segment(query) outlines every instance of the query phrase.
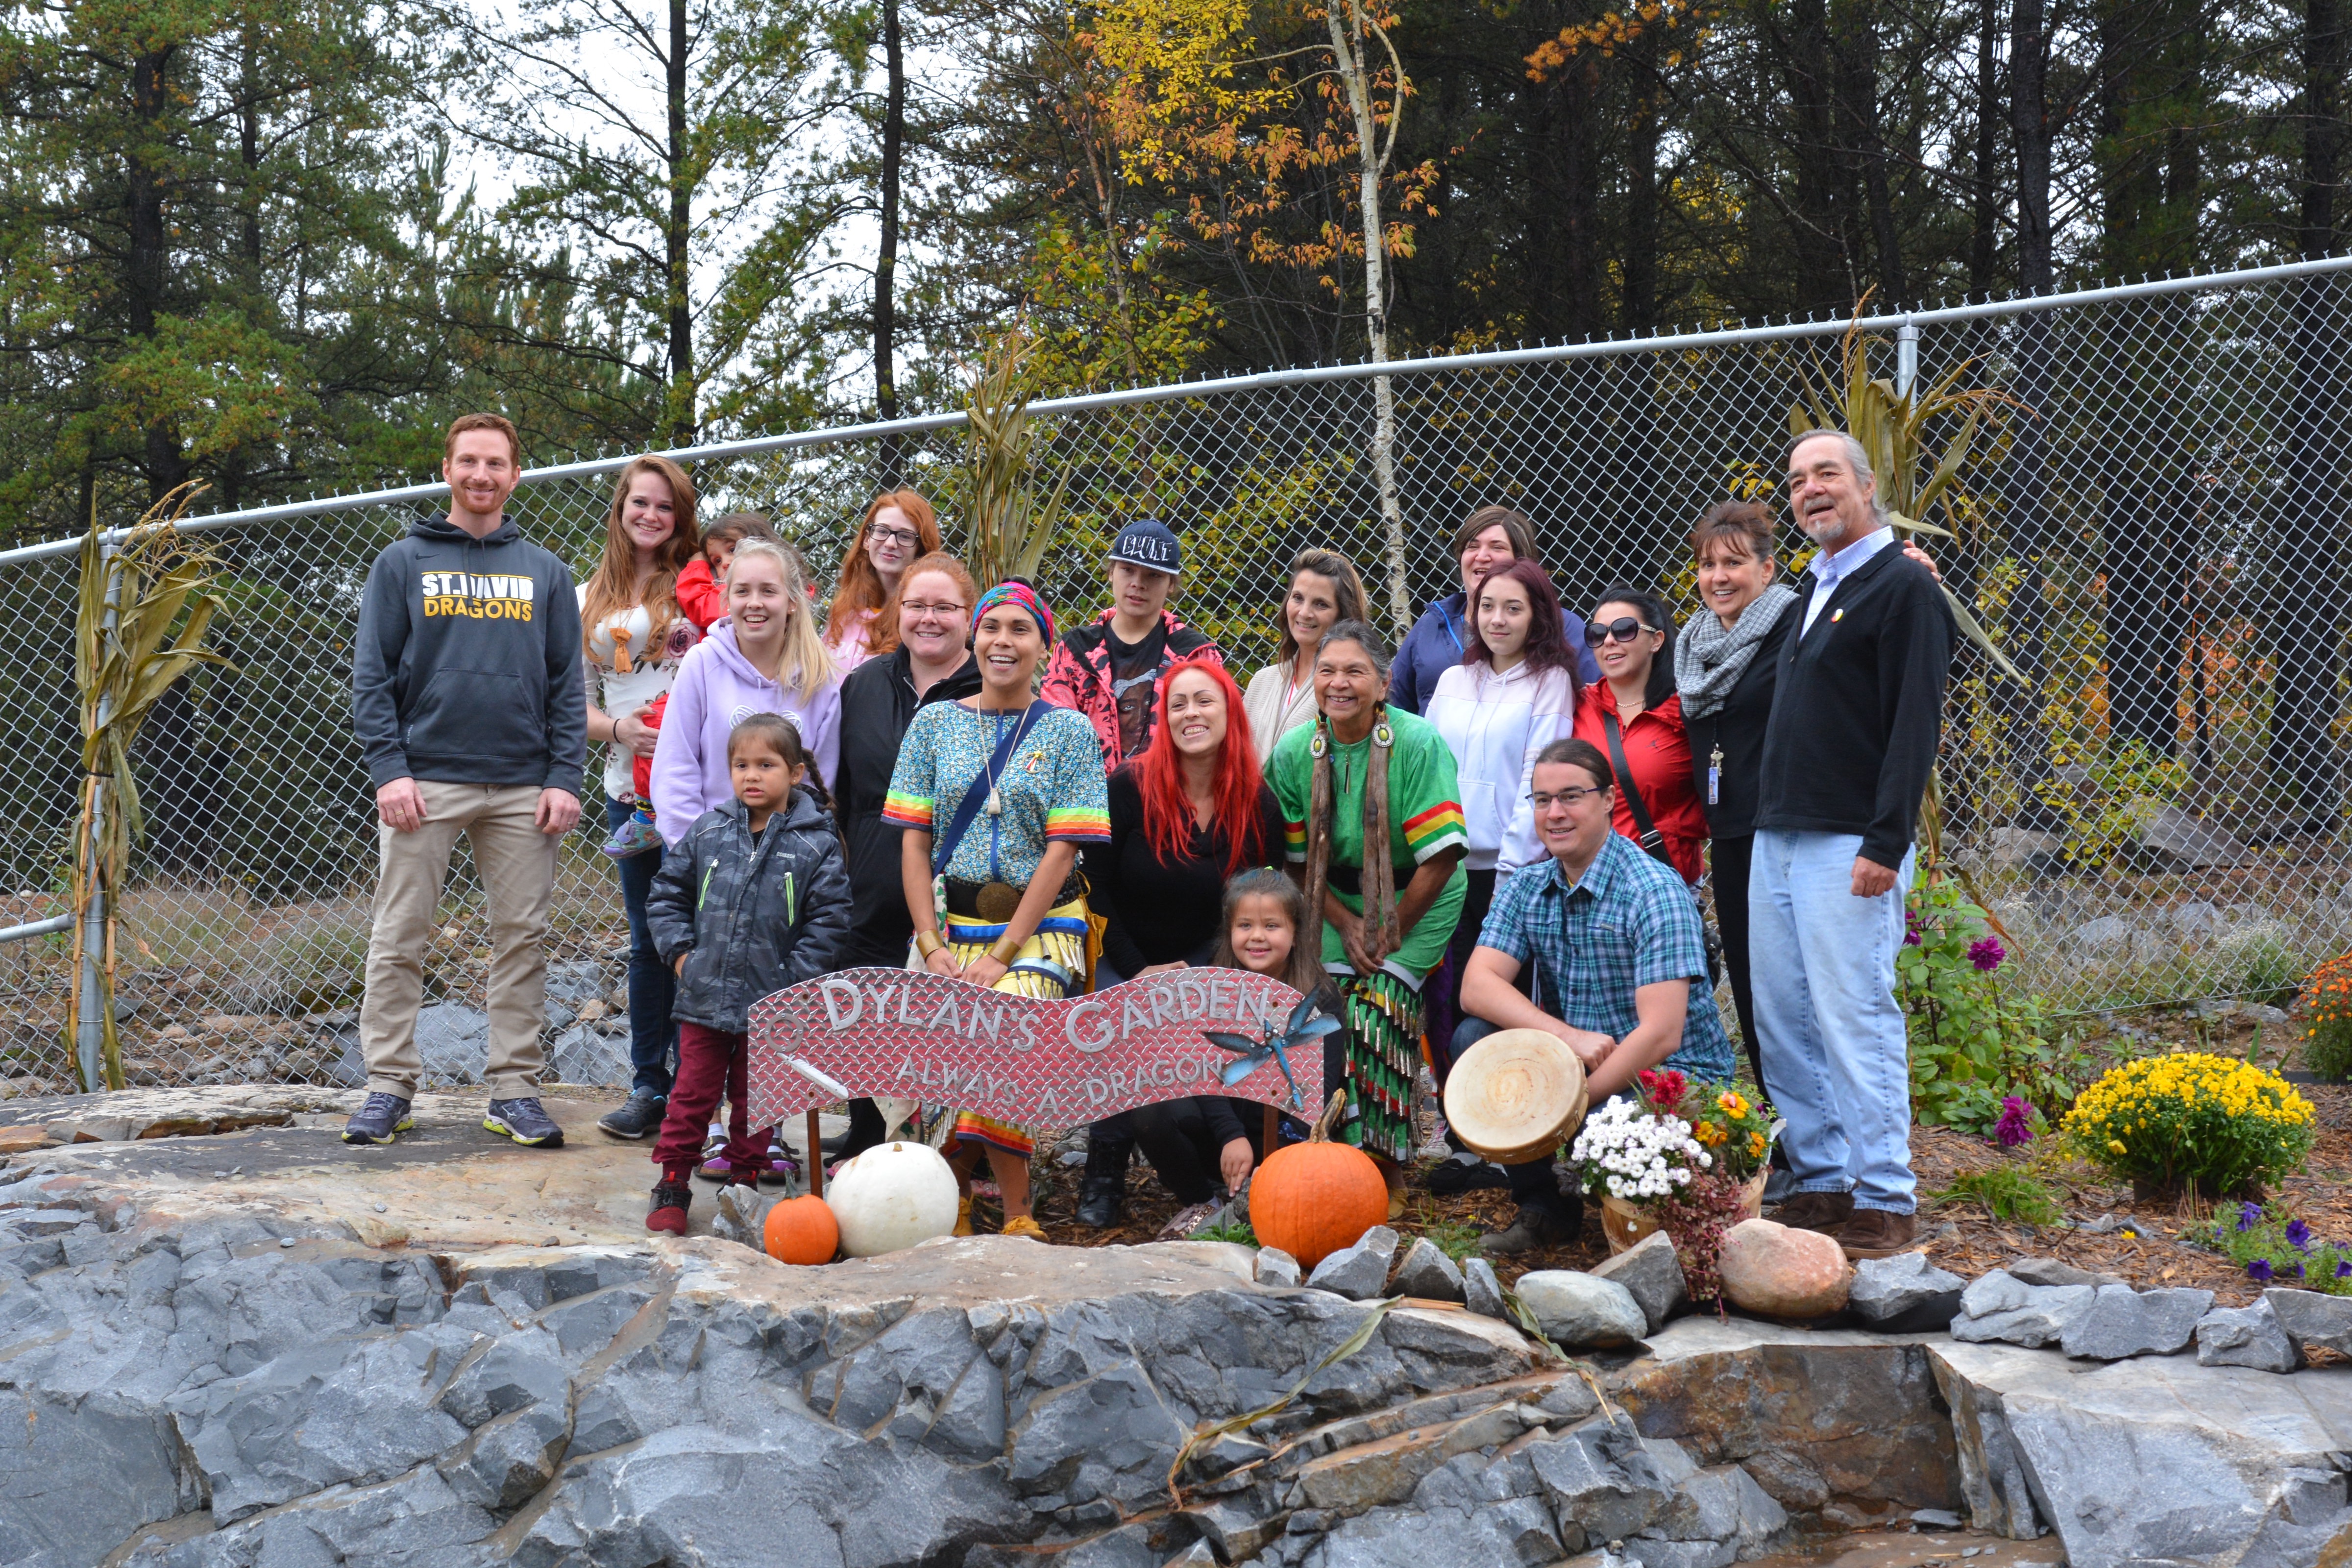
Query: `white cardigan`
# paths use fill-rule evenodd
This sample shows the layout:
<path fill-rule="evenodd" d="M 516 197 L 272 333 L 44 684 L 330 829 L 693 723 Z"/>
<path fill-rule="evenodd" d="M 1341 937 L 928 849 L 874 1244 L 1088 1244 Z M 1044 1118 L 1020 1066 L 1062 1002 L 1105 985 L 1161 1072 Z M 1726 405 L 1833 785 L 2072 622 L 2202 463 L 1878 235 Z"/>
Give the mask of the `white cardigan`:
<path fill-rule="evenodd" d="M 1292 729 L 1311 722 L 1318 713 L 1312 679 L 1291 692 L 1287 686 L 1288 666 L 1276 665 L 1262 668 L 1251 678 L 1244 690 L 1244 710 L 1250 724 L 1254 744 L 1262 763 L 1270 757 L 1279 738 Z"/>
<path fill-rule="evenodd" d="M 1470 845 L 1465 865 L 1474 869 L 1512 869 L 1544 858 L 1528 798 L 1534 758 L 1548 743 L 1571 735 L 1576 696 L 1570 671 L 1554 668 L 1538 675 L 1524 662 L 1497 676 L 1485 663 L 1451 667 L 1442 674 L 1423 715 L 1442 734 L 1455 756 L 1460 796 Z"/>

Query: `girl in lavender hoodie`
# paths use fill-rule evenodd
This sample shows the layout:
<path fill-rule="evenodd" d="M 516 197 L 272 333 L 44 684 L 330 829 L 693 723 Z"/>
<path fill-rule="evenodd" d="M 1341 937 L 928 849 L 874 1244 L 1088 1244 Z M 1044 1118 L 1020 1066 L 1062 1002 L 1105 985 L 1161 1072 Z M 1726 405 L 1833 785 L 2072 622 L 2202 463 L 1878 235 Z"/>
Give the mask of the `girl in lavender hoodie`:
<path fill-rule="evenodd" d="M 840 693 L 835 666 L 822 642 L 801 576 L 785 552 L 772 542 L 748 537 L 738 546 L 726 576 L 725 616 L 685 657 L 671 689 L 650 772 L 656 825 L 666 843 L 675 847 L 702 815 L 733 799 L 727 749 L 731 728 L 754 712 L 782 714 L 796 725 L 824 786 L 830 789 L 838 762 Z"/>

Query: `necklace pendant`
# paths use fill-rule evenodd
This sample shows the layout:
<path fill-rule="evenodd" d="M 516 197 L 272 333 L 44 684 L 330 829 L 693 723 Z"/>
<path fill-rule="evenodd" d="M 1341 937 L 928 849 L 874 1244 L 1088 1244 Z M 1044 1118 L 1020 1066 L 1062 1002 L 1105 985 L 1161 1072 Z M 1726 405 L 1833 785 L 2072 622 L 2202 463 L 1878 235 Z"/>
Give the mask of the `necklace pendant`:
<path fill-rule="evenodd" d="M 985 814 L 992 817 L 1002 816 L 1003 805 L 1000 791 L 996 787 L 991 786 L 984 804 Z"/>

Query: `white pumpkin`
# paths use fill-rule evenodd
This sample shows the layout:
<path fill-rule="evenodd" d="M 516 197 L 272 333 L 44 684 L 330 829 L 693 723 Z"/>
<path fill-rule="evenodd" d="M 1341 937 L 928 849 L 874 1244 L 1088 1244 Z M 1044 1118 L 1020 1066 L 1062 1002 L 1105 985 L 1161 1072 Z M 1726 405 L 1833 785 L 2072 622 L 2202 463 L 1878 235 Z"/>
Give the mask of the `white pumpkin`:
<path fill-rule="evenodd" d="M 850 1258 L 866 1258 L 898 1250 L 933 1237 L 950 1235 L 956 1224 L 960 1195 L 956 1178 L 944 1158 L 927 1144 L 895 1141 L 868 1150 L 844 1163 L 828 1182 L 824 1197 L 838 1221 L 843 1252 Z"/>

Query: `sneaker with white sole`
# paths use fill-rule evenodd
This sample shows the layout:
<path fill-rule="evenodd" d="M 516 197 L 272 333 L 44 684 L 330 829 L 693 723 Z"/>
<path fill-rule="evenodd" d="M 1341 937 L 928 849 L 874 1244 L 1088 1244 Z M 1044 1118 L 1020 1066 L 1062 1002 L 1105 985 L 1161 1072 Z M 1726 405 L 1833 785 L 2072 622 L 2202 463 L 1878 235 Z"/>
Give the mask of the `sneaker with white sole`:
<path fill-rule="evenodd" d="M 411 1100 L 388 1092 L 375 1091 L 368 1094 L 361 1109 L 349 1119 L 341 1138 L 345 1143 L 387 1145 L 395 1142 L 397 1133 L 412 1129 Z"/>

